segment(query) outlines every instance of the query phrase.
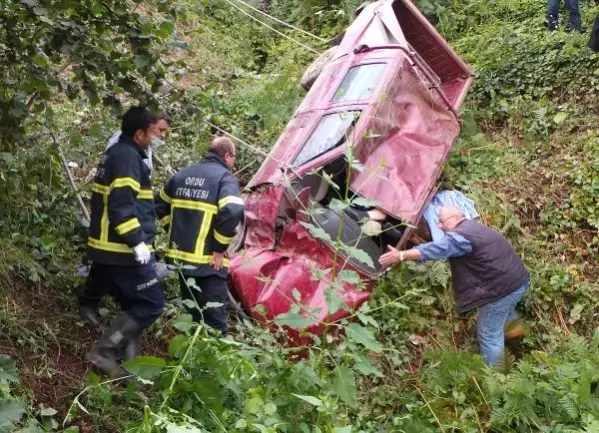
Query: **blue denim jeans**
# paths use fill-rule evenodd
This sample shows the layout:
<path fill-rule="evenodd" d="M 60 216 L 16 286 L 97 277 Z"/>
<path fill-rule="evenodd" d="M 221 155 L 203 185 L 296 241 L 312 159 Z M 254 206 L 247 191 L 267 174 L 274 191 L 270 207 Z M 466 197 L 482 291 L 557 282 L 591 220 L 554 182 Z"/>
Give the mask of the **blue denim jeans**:
<path fill-rule="evenodd" d="M 566 7 L 569 13 L 569 25 L 572 29 L 579 30 L 581 26 L 581 18 L 579 6 L 579 0 L 565 0 Z M 549 28 L 553 31 L 552 24 L 553 23 L 557 26 L 558 17 L 560 9 L 561 0 L 548 0 L 548 16 Z"/>
<path fill-rule="evenodd" d="M 502 298 L 481 307 L 478 312 L 477 335 L 481 354 L 486 364 L 493 366 L 501 364 L 503 360 L 504 350 L 504 328 L 507 322 L 518 318 L 515 308 L 518 303 L 523 297 L 531 284 L 528 280 L 524 285 L 514 292 Z"/>

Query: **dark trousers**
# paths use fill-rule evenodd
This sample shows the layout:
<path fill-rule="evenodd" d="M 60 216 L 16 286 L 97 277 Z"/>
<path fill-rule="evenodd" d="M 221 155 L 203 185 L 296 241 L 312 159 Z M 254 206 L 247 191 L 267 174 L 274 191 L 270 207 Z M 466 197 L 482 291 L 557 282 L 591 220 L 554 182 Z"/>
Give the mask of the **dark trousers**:
<path fill-rule="evenodd" d="M 579 7 L 579 0 L 565 0 L 565 4 L 567 9 L 569 13 L 569 25 L 572 29 L 579 30 L 581 26 L 581 17 Z M 550 30 L 554 30 L 557 25 L 558 15 L 559 15 L 560 7 L 561 0 L 548 0 L 548 14 L 549 26 Z"/>
<path fill-rule="evenodd" d="M 152 262 L 146 265 L 130 267 L 106 265 L 96 263 L 92 264 L 85 288 L 79 299 L 80 305 L 97 306 L 102 297 L 108 294 L 115 296 L 122 310 L 138 323 L 139 327 L 148 328 L 164 311 L 165 301 L 162 282 L 158 280 Z"/>
<path fill-rule="evenodd" d="M 186 307 L 192 316 L 194 321 L 198 323 L 203 321 L 207 325 L 214 329 L 221 331 L 223 335 L 227 334 L 228 330 L 227 311 L 226 307 L 227 303 L 227 280 L 220 276 L 213 276 L 197 277 L 180 274 L 179 279 L 182 299 L 190 299 L 194 298 L 199 308 L 191 308 Z M 189 286 L 186 281 L 191 278 L 194 278 L 196 287 Z M 223 305 L 216 307 L 213 306 L 205 307 L 208 302 L 219 303 Z"/>

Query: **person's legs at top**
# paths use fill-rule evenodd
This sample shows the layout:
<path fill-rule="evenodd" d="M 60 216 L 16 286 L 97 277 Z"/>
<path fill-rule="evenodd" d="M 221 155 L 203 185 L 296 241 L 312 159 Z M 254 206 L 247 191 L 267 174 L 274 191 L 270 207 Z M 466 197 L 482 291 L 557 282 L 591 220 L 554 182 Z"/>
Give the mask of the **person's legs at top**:
<path fill-rule="evenodd" d="M 551 32 L 552 31 L 556 30 L 558 26 L 558 21 L 560 5 L 560 0 L 548 0 L 547 12 L 548 28 Z"/>
<path fill-rule="evenodd" d="M 569 16 L 569 22 L 568 26 L 570 29 L 580 31 L 581 29 L 581 16 L 579 6 L 579 0 L 565 0 L 566 6 L 568 10 Z"/>

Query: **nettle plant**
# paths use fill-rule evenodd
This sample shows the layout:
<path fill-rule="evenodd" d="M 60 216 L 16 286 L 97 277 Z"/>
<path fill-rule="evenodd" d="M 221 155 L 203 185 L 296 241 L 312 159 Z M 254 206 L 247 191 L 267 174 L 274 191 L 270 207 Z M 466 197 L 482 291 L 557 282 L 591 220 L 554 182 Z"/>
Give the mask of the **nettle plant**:
<path fill-rule="evenodd" d="M 336 239 L 331 238 L 312 218 L 302 223 L 314 237 L 331 245 L 335 252 L 333 267 L 324 271 L 313 269 L 312 279 L 327 281 L 325 296 L 328 314 L 326 319 L 319 323 L 316 311 L 305 306 L 297 289 L 292 291 L 291 309 L 259 327 L 245 317 L 237 325 L 239 341 L 228 338 L 219 338 L 201 324 L 193 323 L 190 315 L 182 314 L 171 324 L 182 333 L 172 340 L 169 347 L 170 361 L 144 355 L 126 363 L 125 367 L 143 382 L 151 381 L 158 393 L 145 408 L 143 421 L 128 431 L 137 432 L 214 432 L 218 431 L 239 432 L 255 431 L 264 432 L 348 433 L 352 431 L 350 415 L 358 405 L 358 381 L 377 381 L 384 376 L 372 361 L 373 355 L 384 351 L 376 336 L 379 325 L 371 315 L 372 309 L 366 304 L 356 311 L 348 311 L 345 318 L 330 320 L 340 309 L 349 310 L 341 295 L 344 283 L 364 288 L 359 273 L 343 268 L 351 258 L 373 267 L 372 259 L 354 245 L 347 245 L 340 241 L 341 228 Z M 343 191 L 329 178 L 325 179 L 341 194 L 329 206 L 342 211 L 352 205 L 371 206 L 377 205 L 352 193 L 348 187 Z M 288 332 L 304 336 L 305 345 L 287 347 L 283 343 Z M 349 150 L 344 155 L 350 167 L 359 170 L 363 169 Z M 310 334 L 305 328 L 316 324 L 323 330 L 321 335 Z M 187 283 L 188 290 L 199 290 L 192 278 Z M 186 307 L 200 309 L 194 301 L 184 300 Z M 397 301 L 402 297 L 376 308 L 381 310 Z M 306 215 L 313 215 L 314 209 L 305 208 Z M 213 303 L 204 308 L 221 306 Z M 185 266 L 177 265 L 179 273 Z"/>

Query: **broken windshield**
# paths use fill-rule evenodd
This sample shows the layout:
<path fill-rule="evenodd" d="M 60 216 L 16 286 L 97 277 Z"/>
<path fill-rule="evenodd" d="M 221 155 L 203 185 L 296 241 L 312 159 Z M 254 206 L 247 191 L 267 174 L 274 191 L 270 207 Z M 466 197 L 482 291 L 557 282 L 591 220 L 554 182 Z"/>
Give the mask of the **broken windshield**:
<path fill-rule="evenodd" d="M 293 166 L 296 167 L 308 162 L 334 148 L 338 147 L 346 141 L 347 137 L 353 130 L 352 126 L 356 123 L 360 115 L 360 111 L 344 111 L 324 115 L 320 120 L 314 130 L 294 161 Z"/>

